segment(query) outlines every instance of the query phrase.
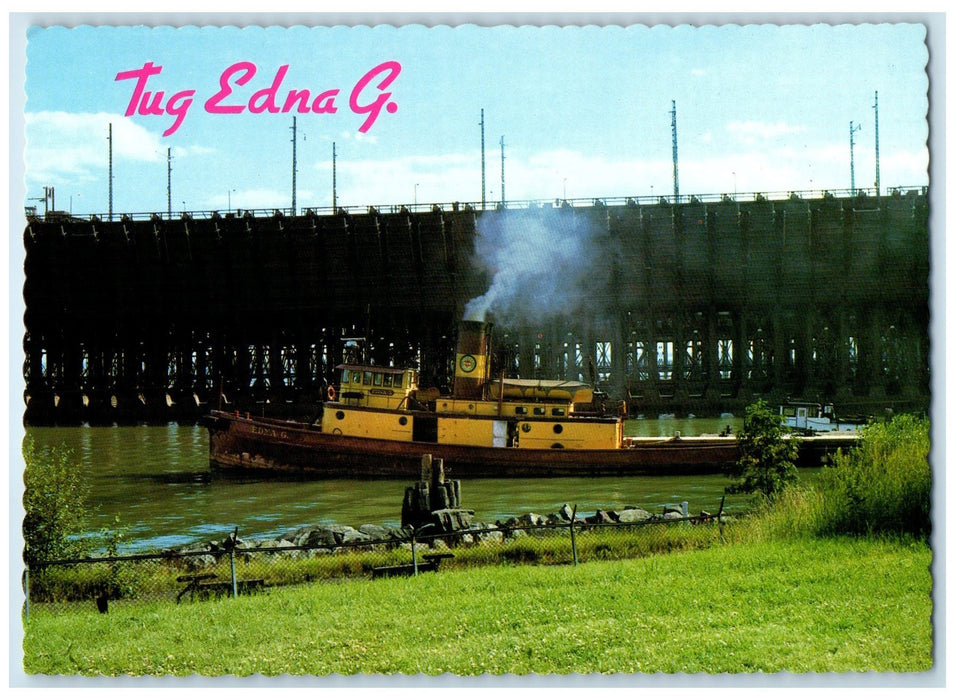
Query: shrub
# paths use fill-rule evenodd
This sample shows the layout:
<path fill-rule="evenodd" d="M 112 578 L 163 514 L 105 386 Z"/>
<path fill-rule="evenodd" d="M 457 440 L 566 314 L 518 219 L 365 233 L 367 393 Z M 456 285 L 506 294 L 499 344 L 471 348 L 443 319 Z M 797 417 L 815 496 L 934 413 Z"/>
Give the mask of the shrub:
<path fill-rule="evenodd" d="M 794 437 L 785 440 L 780 416 L 772 412 L 762 399 L 746 408 L 743 427 L 738 436 L 740 456 L 736 464 L 726 470 L 729 476 L 742 480 L 726 488 L 728 493 L 757 493 L 771 500 L 775 499 L 781 492 L 798 481 L 798 474 L 795 463 L 798 453 L 798 439 Z"/>
<path fill-rule="evenodd" d="M 25 465 L 23 502 L 25 513 L 22 529 L 24 540 L 24 561 L 31 566 L 38 562 L 75 557 L 83 552 L 87 544 L 78 534 L 85 531 L 89 518 L 87 502 L 89 489 L 80 466 L 74 459 L 72 451 L 65 446 L 39 450 L 30 436 L 24 440 L 22 451 Z"/>
<path fill-rule="evenodd" d="M 910 415 L 901 415 L 886 423 L 874 423 L 863 428 L 861 442 L 847 453 L 838 453 L 832 466 L 825 468 L 817 484 L 823 496 L 825 512 L 821 528 L 823 534 L 903 533 L 926 539 L 931 534 L 931 495 L 932 479 L 928 456 L 930 443 L 928 420 Z"/>

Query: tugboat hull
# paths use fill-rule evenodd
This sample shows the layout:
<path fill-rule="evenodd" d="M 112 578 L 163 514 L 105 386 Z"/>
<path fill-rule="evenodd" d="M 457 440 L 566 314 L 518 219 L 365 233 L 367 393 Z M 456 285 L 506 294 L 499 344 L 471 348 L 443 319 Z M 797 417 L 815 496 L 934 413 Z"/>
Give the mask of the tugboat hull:
<path fill-rule="evenodd" d="M 210 462 L 214 468 L 285 473 L 322 478 L 420 478 L 421 455 L 428 453 L 443 459 L 447 469 L 456 478 L 481 478 L 656 475 L 717 473 L 738 459 L 738 447 L 734 437 L 718 437 L 667 439 L 628 439 L 624 447 L 613 449 L 546 449 L 468 446 L 418 441 L 398 441 L 330 434 L 317 427 L 297 422 L 245 416 L 213 411 L 207 422 L 210 433 Z"/>

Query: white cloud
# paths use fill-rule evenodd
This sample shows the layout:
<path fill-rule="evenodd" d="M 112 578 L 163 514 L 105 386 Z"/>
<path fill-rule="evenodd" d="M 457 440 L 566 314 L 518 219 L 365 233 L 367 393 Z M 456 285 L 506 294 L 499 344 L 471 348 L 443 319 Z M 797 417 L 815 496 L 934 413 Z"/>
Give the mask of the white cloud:
<path fill-rule="evenodd" d="M 26 145 L 24 156 L 28 182 L 35 184 L 66 180 L 81 182 L 104 179 L 102 175 L 108 168 L 109 150 L 109 125 L 112 124 L 112 147 L 114 160 L 124 159 L 142 162 L 156 162 L 166 157 L 166 150 L 159 137 L 121 115 L 104 113 L 27 112 L 25 116 Z"/>

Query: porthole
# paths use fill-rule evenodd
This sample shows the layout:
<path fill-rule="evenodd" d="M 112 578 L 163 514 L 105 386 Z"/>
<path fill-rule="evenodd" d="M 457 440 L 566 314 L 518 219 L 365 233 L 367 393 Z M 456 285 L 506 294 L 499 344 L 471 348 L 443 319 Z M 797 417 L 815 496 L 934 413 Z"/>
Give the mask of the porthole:
<path fill-rule="evenodd" d="M 406 426 L 408 422 L 408 418 L 405 416 L 401 416 L 398 421 L 400 426 Z"/>
<path fill-rule="evenodd" d="M 336 419 L 339 420 L 343 420 L 346 414 L 342 411 L 337 411 L 335 415 Z"/>
<path fill-rule="evenodd" d="M 531 425 L 528 423 L 524 423 L 522 424 L 521 425 L 521 430 L 526 433 L 531 431 Z"/>
<path fill-rule="evenodd" d="M 553 426 L 553 430 L 555 434 L 561 434 L 563 431 L 563 426 L 560 424 L 556 424 Z"/>

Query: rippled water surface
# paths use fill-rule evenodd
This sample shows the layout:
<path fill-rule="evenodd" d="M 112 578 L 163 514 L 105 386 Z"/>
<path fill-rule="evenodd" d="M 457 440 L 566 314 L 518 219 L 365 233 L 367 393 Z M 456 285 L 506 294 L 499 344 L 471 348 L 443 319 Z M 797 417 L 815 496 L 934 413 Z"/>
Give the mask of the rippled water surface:
<path fill-rule="evenodd" d="M 33 428 L 27 430 L 39 447 L 66 444 L 89 474 L 92 491 L 91 505 L 95 515 L 94 529 L 113 526 L 116 516 L 127 531 L 127 550 L 174 546 L 223 537 L 238 526 L 240 537 L 276 536 L 305 525 L 338 523 L 357 527 L 365 523 L 399 526 L 403 494 L 410 481 L 355 480 L 311 481 L 265 478 L 239 478 L 211 471 L 208 462 L 208 432 L 199 426 L 169 426 Z M 576 504 L 580 513 L 632 505 L 659 512 L 663 505 L 688 500 L 691 512 L 718 510 L 727 480 L 722 474 L 690 477 L 627 477 L 536 479 L 485 479 L 462 482 L 462 505 L 475 511 L 475 521 L 489 522 L 528 512 L 549 513 L 558 510 L 563 503 Z M 647 437 L 715 433 L 729 425 L 734 432 L 742 426 L 740 419 L 628 420 L 626 434 Z M 745 497 L 726 498 L 728 510 L 744 505 Z"/>

